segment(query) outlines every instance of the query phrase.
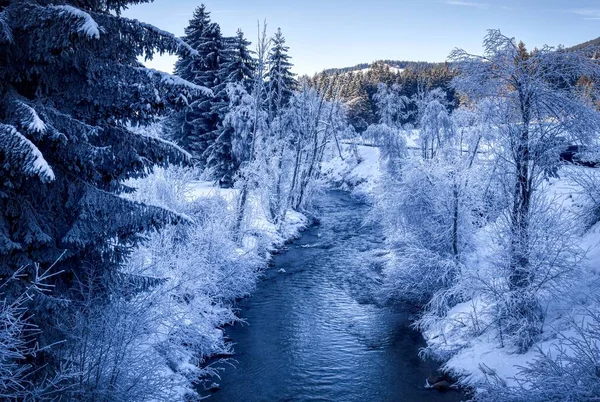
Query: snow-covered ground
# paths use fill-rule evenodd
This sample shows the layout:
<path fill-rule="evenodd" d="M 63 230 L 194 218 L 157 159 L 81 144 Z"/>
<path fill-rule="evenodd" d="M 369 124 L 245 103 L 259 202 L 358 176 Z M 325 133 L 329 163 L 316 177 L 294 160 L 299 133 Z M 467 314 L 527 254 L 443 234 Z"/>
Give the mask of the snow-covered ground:
<path fill-rule="evenodd" d="M 322 165 L 322 172 L 326 179 L 333 185 L 345 190 L 350 191 L 356 196 L 367 198 L 374 193 L 375 189 L 378 184 L 381 177 L 380 160 L 380 153 L 379 148 L 370 146 L 356 146 L 356 152 L 353 152 L 349 149 L 350 145 L 345 145 L 345 152 L 346 158 L 342 160 L 338 157 L 330 160 Z"/>
<path fill-rule="evenodd" d="M 555 289 L 544 305 L 546 318 L 540 339 L 525 353 L 519 354 L 512 348 L 499 346 L 499 334 L 487 311 L 490 307 L 488 302 L 475 292 L 470 300 L 457 305 L 448 312 L 439 326 L 433 326 L 423 333 L 430 349 L 435 355 L 448 358 L 443 368 L 458 376 L 462 384 L 476 387 L 483 384 L 518 386 L 520 370 L 540 357 L 540 352 L 555 356 L 560 348 L 565 346 L 563 340 L 578 336 L 573 323 L 586 321 L 586 309 L 599 307 L 591 296 L 600 279 L 600 222 L 587 229 L 580 222 L 586 200 L 581 187 L 569 178 L 575 175 L 599 175 L 596 170 L 582 167 L 568 166 L 559 171 L 560 177 L 548 180 L 541 190 L 563 218 L 568 217 L 577 226 L 574 241 L 585 254 L 574 270 L 574 280 L 564 282 L 561 289 Z M 476 249 L 467 257 L 469 269 L 478 270 L 484 277 L 493 252 L 493 228 L 489 226 L 480 229 Z M 565 350 L 569 356 L 574 351 Z"/>

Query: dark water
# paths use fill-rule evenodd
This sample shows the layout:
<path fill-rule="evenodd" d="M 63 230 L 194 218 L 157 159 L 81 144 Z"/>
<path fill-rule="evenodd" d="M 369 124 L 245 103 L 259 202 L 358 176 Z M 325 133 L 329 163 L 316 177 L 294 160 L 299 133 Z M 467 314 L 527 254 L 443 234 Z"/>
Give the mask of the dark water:
<path fill-rule="evenodd" d="M 249 324 L 231 327 L 227 332 L 235 344 L 235 368 L 227 365 L 218 382 L 221 388 L 209 398 L 214 401 L 459 401 L 462 395 L 453 391 L 446 393 L 424 389 L 425 378 L 437 368 L 435 364 L 421 361 L 417 356 L 418 349 L 425 343 L 419 333 L 408 328 L 408 315 L 397 308 L 376 306 L 372 296 L 377 280 L 377 262 L 382 254 L 382 239 L 376 227 L 363 225 L 362 221 L 369 208 L 343 192 L 329 192 L 322 197 L 321 226 L 311 227 L 285 251 L 274 258 L 274 264 L 253 295 L 241 303 L 240 314 Z"/>

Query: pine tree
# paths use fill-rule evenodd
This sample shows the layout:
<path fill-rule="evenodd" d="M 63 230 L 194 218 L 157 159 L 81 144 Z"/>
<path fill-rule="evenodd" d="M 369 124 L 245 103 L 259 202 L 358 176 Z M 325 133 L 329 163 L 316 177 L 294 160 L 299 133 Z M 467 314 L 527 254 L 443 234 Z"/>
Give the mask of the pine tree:
<path fill-rule="evenodd" d="M 254 72 L 254 61 L 248 48 L 250 43 L 244 38 L 242 30 L 238 30 L 236 37 L 227 39 L 226 59 L 222 61 L 218 74 L 219 86 L 214 88 L 215 96 L 211 110 L 218 119 L 217 127 L 212 135 L 213 140 L 205 152 L 206 156 L 206 162 L 207 176 L 218 181 L 221 186 L 230 188 L 233 184 L 234 176 L 242 162 L 236 159 L 233 152 L 233 144 L 235 132 L 234 128 L 223 121 L 229 110 L 230 97 L 228 91 L 232 90 L 230 86 L 241 85 L 246 91 L 250 91 Z"/>
<path fill-rule="evenodd" d="M 253 81 L 255 70 L 255 65 L 256 63 L 252 55 L 254 53 L 250 49 L 251 42 L 246 39 L 242 30 L 238 29 L 235 37 L 231 38 L 228 42 L 229 54 L 229 59 L 224 65 L 225 70 L 229 72 L 225 80 L 230 83 L 240 83 L 249 94 L 252 90 Z"/>
<path fill-rule="evenodd" d="M 23 266 L 25 275 L 4 296 L 16 295 L 58 259 L 46 291 L 33 299 L 33 321 L 41 329 L 36 341 L 41 348 L 65 338 L 61 330 L 67 327 L 79 301 L 88 296 L 101 300 L 109 296 L 109 289 L 119 285 L 119 269 L 131 250 L 144 239 L 143 233 L 159 229 L 166 224 L 180 222 L 186 219 L 163 209 L 129 201 L 118 195 L 129 190 L 122 184 L 125 179 L 145 176 L 154 166 L 184 162 L 190 156 L 171 143 L 131 131 L 128 125 L 143 125 L 154 121 L 172 107 L 182 107 L 184 98 L 209 93 L 206 89 L 160 72 L 144 68 L 138 61 L 139 56 L 150 58 L 157 52 L 168 52 L 185 57 L 196 55 L 196 51 L 179 39 L 150 25 L 121 17 L 120 12 L 129 4 L 147 0 L 123 1 L 90 0 L 85 2 L 65 1 L 58 5 L 34 1 L 0 2 L 0 278 L 6 279 Z M 40 377 L 57 369 L 58 363 L 51 348 L 37 354 L 32 366 Z"/>
<path fill-rule="evenodd" d="M 288 104 L 293 91 L 297 86 L 297 82 L 294 75 L 290 70 L 293 65 L 290 61 L 291 57 L 288 55 L 289 47 L 285 45 L 285 39 L 279 27 L 276 33 L 272 40 L 272 45 L 268 57 L 268 61 L 269 69 L 267 74 L 268 86 L 269 114 L 271 120 Z"/>
<path fill-rule="evenodd" d="M 219 25 L 210 21 L 210 14 L 203 5 L 195 10 L 194 15 L 185 31 L 186 35 L 184 39 L 199 54 L 181 56 L 176 64 L 175 73 L 180 77 L 195 84 L 211 89 L 215 96 L 207 96 L 203 94 L 187 100 L 189 105 L 182 111 L 174 114 L 167 120 L 166 125 L 169 139 L 176 141 L 182 147 L 191 153 L 200 166 L 205 167 L 208 156 L 207 150 L 216 138 L 215 134 L 219 121 L 219 116 L 216 112 L 215 103 L 223 102 L 221 97 L 224 92 L 223 80 L 219 72 L 222 64 L 226 59 L 225 41 L 221 33 Z"/>

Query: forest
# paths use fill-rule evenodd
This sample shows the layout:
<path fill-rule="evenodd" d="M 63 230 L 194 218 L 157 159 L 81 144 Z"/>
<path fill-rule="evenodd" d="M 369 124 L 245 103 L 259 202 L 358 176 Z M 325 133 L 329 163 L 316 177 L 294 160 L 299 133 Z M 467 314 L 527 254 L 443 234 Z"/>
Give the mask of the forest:
<path fill-rule="evenodd" d="M 278 394 L 286 382 L 244 371 L 246 347 L 261 345 L 262 356 L 283 347 L 294 365 L 303 359 L 294 352 L 337 350 L 336 331 L 317 338 L 322 326 L 354 336 L 347 352 L 379 359 L 399 347 L 383 341 L 398 327 L 410 346 L 407 370 L 420 373 L 409 400 L 536 401 L 600 401 L 600 172 L 600 87 L 599 41 L 593 40 L 574 47 L 530 47 L 496 28 L 482 33 L 483 53 L 473 54 L 457 47 L 444 63 L 383 60 L 297 76 L 290 49 L 277 21 L 258 22 L 256 32 L 222 32 L 218 14 L 199 3 L 181 37 L 125 15 L 126 8 L 152 0 L 0 0 L 0 399 L 10 401 L 166 401 L 225 400 L 233 371 L 256 387 L 239 400 L 317 400 L 327 386 L 327 400 L 402 400 L 395 390 L 366 396 L 348 393 L 351 385 L 328 375 L 347 363 L 318 372 L 319 360 L 300 370 L 316 383 L 296 384 Z M 308 327 L 288 350 L 281 340 L 253 331 L 253 316 L 260 329 L 260 304 L 253 305 L 253 295 L 294 307 L 271 306 Z M 173 74 L 146 67 L 146 62 L 166 53 L 177 56 Z M 293 281 L 309 269 L 323 276 L 282 290 L 283 300 L 266 290 Z M 298 296 L 312 286 L 326 299 L 305 300 Z M 307 314 L 296 312 L 292 299 L 303 305 L 324 303 Z M 264 317 L 266 327 L 279 328 L 276 315 Z M 338 307 L 352 323 L 335 321 Z M 355 372 L 368 383 L 377 381 L 365 372 Z M 370 334 L 380 326 L 389 332 Z M 330 320 L 315 324 L 321 314 Z"/>

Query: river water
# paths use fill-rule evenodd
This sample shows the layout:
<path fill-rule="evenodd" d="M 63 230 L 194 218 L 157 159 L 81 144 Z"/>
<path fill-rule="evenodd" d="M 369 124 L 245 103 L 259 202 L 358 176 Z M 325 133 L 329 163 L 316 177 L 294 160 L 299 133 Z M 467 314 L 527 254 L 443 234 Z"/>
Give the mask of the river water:
<path fill-rule="evenodd" d="M 383 238 L 375 225 L 362 225 L 369 207 L 342 192 L 332 191 L 323 195 L 320 201 L 320 225 L 308 228 L 300 239 L 288 245 L 287 249 L 274 257 L 274 266 L 269 269 L 255 293 L 240 303 L 240 315 L 248 323 L 228 328 L 227 333 L 232 339 L 236 353 L 232 366 L 225 364 L 219 383 L 221 389 L 212 394 L 209 400 L 230 402 L 245 401 L 437 401 L 444 402 L 459 401 L 462 395 L 454 391 L 442 393 L 424 388 L 425 379 L 438 367 L 432 362 L 423 362 L 417 357 L 418 349 L 425 344 L 420 334 L 409 328 L 408 314 L 397 307 L 378 306 L 374 301 L 373 293 L 377 286 L 378 264 L 383 253 Z"/>

